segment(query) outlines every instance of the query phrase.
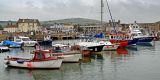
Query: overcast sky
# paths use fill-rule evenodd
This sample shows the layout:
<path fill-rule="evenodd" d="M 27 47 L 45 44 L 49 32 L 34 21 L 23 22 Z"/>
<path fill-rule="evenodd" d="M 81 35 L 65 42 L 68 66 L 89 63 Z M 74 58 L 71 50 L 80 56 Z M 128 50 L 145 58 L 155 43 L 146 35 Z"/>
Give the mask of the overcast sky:
<path fill-rule="evenodd" d="M 96 19 L 100 20 L 100 0 L 0 0 L 0 20 L 17 20 L 20 18 L 27 18 L 38 19 L 42 21 L 45 20 L 53 20 L 69 18 L 85 18 Z M 120 20 L 124 23 L 130 23 L 135 21 L 136 20 L 138 22 L 153 22 L 160 21 L 160 0 L 108 0 L 112 13 L 113 16 L 115 20 Z M 106 4 L 106 0 L 104 0 L 104 21 L 108 21 L 110 18 Z"/>

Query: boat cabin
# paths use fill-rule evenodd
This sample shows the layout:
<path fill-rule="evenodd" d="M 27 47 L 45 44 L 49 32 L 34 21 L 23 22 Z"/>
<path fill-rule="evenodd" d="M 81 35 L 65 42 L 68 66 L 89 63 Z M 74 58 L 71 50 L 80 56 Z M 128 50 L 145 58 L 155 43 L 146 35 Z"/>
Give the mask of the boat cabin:
<path fill-rule="evenodd" d="M 129 35 L 125 34 L 109 34 L 109 40 L 131 40 L 133 38 Z"/>
<path fill-rule="evenodd" d="M 51 60 L 52 58 L 52 60 L 57 58 L 55 56 L 55 58 L 51 55 L 51 51 L 39 50 L 35 50 L 34 52 L 33 50 L 34 56 L 33 61 L 38 61 Z"/>
<path fill-rule="evenodd" d="M 16 39 L 17 41 L 20 40 L 19 42 L 24 41 L 31 41 L 29 37 L 23 37 L 21 36 Z"/>

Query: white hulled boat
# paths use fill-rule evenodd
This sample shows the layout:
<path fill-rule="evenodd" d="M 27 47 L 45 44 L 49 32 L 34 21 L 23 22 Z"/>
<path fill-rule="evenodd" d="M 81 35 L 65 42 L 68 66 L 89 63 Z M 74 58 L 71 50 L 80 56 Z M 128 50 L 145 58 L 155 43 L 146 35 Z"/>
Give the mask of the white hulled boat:
<path fill-rule="evenodd" d="M 62 59 L 58 59 L 57 57 L 53 57 L 49 51 L 37 50 L 33 51 L 33 54 L 30 54 L 30 57 L 22 56 L 17 57 L 19 56 L 6 56 L 8 57 L 4 59 L 5 64 L 10 67 L 14 67 L 25 68 L 33 69 L 31 68 L 40 68 L 45 69 L 45 68 L 47 69 L 60 68 L 62 63 Z"/>
<path fill-rule="evenodd" d="M 84 47 L 85 47 L 90 50 L 94 52 L 101 52 L 104 46 L 104 44 L 100 44 L 96 42 L 92 41 L 93 42 L 80 42 L 75 45 L 78 45 L 83 48 Z"/>
<path fill-rule="evenodd" d="M 22 46 L 33 47 L 39 42 L 31 40 L 29 37 L 20 36 L 17 38 L 13 40 L 16 42 L 25 44 Z"/>

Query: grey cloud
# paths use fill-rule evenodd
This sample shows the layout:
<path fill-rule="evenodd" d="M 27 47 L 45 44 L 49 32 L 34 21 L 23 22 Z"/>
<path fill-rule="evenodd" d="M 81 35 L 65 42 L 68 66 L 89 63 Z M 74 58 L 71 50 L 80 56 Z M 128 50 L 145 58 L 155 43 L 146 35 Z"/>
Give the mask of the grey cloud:
<path fill-rule="evenodd" d="M 0 3 L 0 10 L 1 20 L 9 20 L 11 19 L 16 20 L 19 18 L 36 18 L 42 20 L 47 20 L 60 19 L 76 17 L 89 18 L 96 19 L 100 19 L 100 0 L 86 0 L 88 1 L 82 0 L 1 0 Z M 152 22 L 159 21 L 160 19 L 159 15 L 160 13 L 159 9 L 160 5 L 160 0 L 108 0 L 114 19 L 118 20 L 119 19 L 123 21 L 121 22 L 134 22 L 134 20 L 136 20 L 140 22 Z M 110 17 L 107 9 L 105 0 L 104 0 L 105 4 L 104 11 L 104 20 L 107 21 L 111 18 Z M 13 3 L 11 4 L 7 4 L 8 2 Z"/>
<path fill-rule="evenodd" d="M 158 21 L 160 18 L 159 16 L 160 12 L 158 9 L 160 6 L 156 4 L 159 2 L 160 2 L 160 1 L 156 0 L 153 1 L 149 0 L 126 0 L 126 2 L 120 1 L 116 4 L 113 3 L 112 4 L 110 0 L 111 5 L 110 3 L 110 5 L 112 8 L 112 12 L 115 18 L 116 16 L 116 19 L 120 19 L 124 22 L 134 22 L 132 21 L 136 20 L 140 22 L 151 22 Z M 157 3 L 154 2 L 156 1 Z"/>

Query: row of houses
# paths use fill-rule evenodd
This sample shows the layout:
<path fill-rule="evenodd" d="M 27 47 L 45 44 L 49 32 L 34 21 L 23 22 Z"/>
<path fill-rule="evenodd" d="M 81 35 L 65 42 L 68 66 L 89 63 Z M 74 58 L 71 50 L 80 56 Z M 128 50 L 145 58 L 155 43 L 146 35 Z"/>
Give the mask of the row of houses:
<path fill-rule="evenodd" d="M 13 23 L 9 21 L 6 27 L 4 27 L 3 31 L 5 31 L 9 33 L 20 32 L 28 32 L 35 31 L 33 32 L 42 31 L 46 32 L 44 31 L 48 30 L 54 32 L 66 32 L 68 31 L 73 32 L 74 30 L 74 26 L 70 24 L 62 23 L 47 24 L 45 24 L 41 25 L 38 19 L 19 19 L 14 25 Z"/>
<path fill-rule="evenodd" d="M 38 19 L 20 19 L 15 23 L 17 24 L 12 24 L 12 22 L 8 22 L 7 26 L 5 28 L 4 26 L 4 31 L 11 32 L 11 33 L 14 32 L 24 32 L 35 31 L 39 31 L 39 30 L 41 27 L 40 23 Z"/>
<path fill-rule="evenodd" d="M 17 32 L 21 32 L 40 31 L 40 32 L 43 31 L 49 31 L 53 33 L 66 32 L 83 32 L 87 33 L 94 32 L 94 33 L 101 32 L 105 32 L 113 30 L 112 23 L 109 19 L 109 22 L 107 23 L 103 23 L 103 25 L 101 24 L 91 24 L 79 25 L 75 25 L 67 23 L 59 23 L 49 24 L 45 24 L 41 25 L 38 19 L 20 19 L 14 24 L 13 24 L 10 22 L 8 22 L 8 24 L 5 28 L 4 26 L 4 31 L 11 33 Z M 147 30 L 153 31 L 155 32 L 159 32 L 160 30 L 160 22 L 155 22 L 157 23 L 136 23 L 138 24 L 143 28 Z M 119 31 L 126 31 L 129 25 L 130 24 L 122 24 L 119 19 L 116 23 L 115 21 L 115 29 Z"/>
<path fill-rule="evenodd" d="M 41 25 L 44 27 L 42 28 L 45 28 L 51 32 L 53 33 L 66 32 L 74 32 L 75 30 L 74 29 L 74 25 L 65 23 L 56 23 L 52 24 L 45 24 Z"/>

